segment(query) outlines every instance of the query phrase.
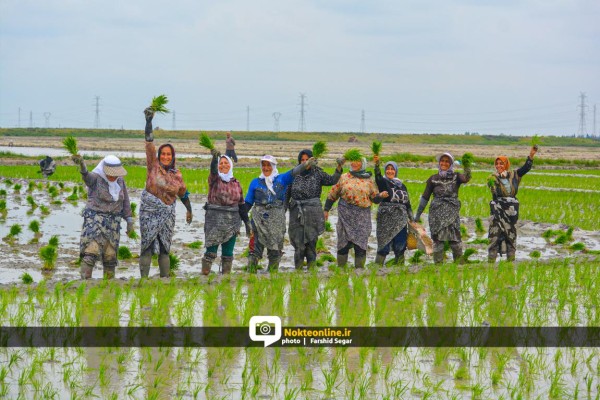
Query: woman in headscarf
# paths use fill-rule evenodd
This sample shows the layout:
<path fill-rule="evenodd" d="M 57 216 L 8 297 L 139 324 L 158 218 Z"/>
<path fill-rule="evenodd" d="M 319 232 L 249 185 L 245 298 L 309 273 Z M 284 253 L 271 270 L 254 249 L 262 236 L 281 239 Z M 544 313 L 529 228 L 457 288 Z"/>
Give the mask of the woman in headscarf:
<path fill-rule="evenodd" d="M 231 272 L 233 260 L 233 251 L 242 221 L 246 227 L 246 233 L 250 235 L 250 227 L 241 184 L 234 178 L 232 159 L 226 155 L 221 155 L 217 149 L 211 149 L 212 158 L 208 180 L 209 188 L 207 203 L 204 207 L 206 211 L 204 229 L 206 251 L 202 260 L 202 274 L 209 275 L 212 265 L 217 256 L 218 247 L 221 246 L 221 273 L 226 274 Z"/>
<path fill-rule="evenodd" d="M 325 230 L 323 209 L 320 198 L 323 186 L 331 186 L 338 182 L 342 172 L 343 159 L 339 159 L 334 175 L 329 175 L 316 165 L 311 166 L 295 176 L 293 183 L 289 186 L 289 233 L 290 241 L 295 250 L 294 257 L 295 269 L 302 269 L 305 257 L 309 268 L 315 265 L 316 259 L 316 245 L 318 238 Z M 305 149 L 298 154 L 298 164 L 306 162 L 314 156 L 311 150 Z"/>
<path fill-rule="evenodd" d="M 379 194 L 376 186 L 371 177 L 371 173 L 366 171 L 366 158 L 360 160 L 351 161 L 351 169 L 347 174 L 343 174 L 337 183 L 332 188 L 327 198 L 324 209 L 324 217 L 326 221 L 333 204 L 339 199 L 338 207 L 337 238 L 337 261 L 339 267 L 347 265 L 349 249 L 354 248 L 355 256 L 355 268 L 364 268 L 369 237 L 372 229 L 371 216 L 371 204 L 380 202 L 382 198 L 387 197 L 387 193 Z"/>
<path fill-rule="evenodd" d="M 84 220 L 80 242 L 80 273 L 82 279 L 90 279 L 96 262 L 99 258 L 102 260 L 104 277 L 109 279 L 114 277 L 117 264 L 117 252 L 119 247 L 121 218 L 125 219 L 127 223 L 127 234 L 133 230 L 133 222 L 130 202 L 125 182 L 123 178 L 127 173 L 118 158 L 112 155 L 107 156 L 89 173 L 81 155 L 75 155 L 71 157 L 75 163 L 79 165 L 79 170 L 88 189 L 88 196 L 86 206 L 82 213 Z"/>
<path fill-rule="evenodd" d="M 170 273 L 170 260 L 169 255 L 175 222 L 176 200 L 179 197 L 186 208 L 186 223 L 192 223 L 192 210 L 189 198 L 189 194 L 183 181 L 181 172 L 175 168 L 175 148 L 170 144 L 164 144 L 160 146 L 157 153 L 154 144 L 152 121 L 154 113 L 150 108 L 146 108 L 144 112 L 146 120 L 145 135 L 147 174 L 146 184 L 141 196 L 140 216 L 141 246 L 140 261 L 139 261 L 141 277 L 148 277 L 152 255 L 158 253 L 158 262 L 161 277 L 168 277 Z"/>
<path fill-rule="evenodd" d="M 277 167 L 277 160 L 272 155 L 266 155 L 261 158 L 261 176 L 252 180 L 245 199 L 247 211 L 252 208 L 252 235 L 248 260 L 249 267 L 257 267 L 265 247 L 267 248 L 268 264 L 268 271 L 278 270 L 281 258 L 285 232 L 285 213 L 284 204 L 287 188 L 292 182 L 295 176 L 305 169 L 314 165 L 314 158 L 283 174 L 279 174 Z"/>
<path fill-rule="evenodd" d="M 494 264 L 499 251 L 502 256 L 502 243 L 505 243 L 507 260 L 511 261 L 515 261 L 517 233 L 516 224 L 518 220 L 519 206 L 519 202 L 516 197 L 521 179 L 526 173 L 530 171 L 533 165 L 533 159 L 538 149 L 537 146 L 533 146 L 527 159 L 522 167 L 517 170 L 510 170 L 510 160 L 505 156 L 500 156 L 496 158 L 495 163 L 496 172 L 488 178 L 488 186 L 490 187 L 493 199 L 490 203 L 490 209 L 491 213 L 488 238 L 490 242 L 488 249 L 488 261 Z"/>
<path fill-rule="evenodd" d="M 463 253 L 460 229 L 460 211 L 461 203 L 458 197 L 459 187 L 471 180 L 471 168 L 465 165 L 463 174 L 455 173 L 454 168 L 454 157 L 448 152 L 436 156 L 438 167 L 438 173 L 432 176 L 427 180 L 425 190 L 421 197 L 415 220 L 419 221 L 422 213 L 427 205 L 432 194 L 434 198 L 429 209 L 429 222 L 431 237 L 433 241 L 433 254 L 434 262 L 438 264 L 443 262 L 444 254 L 444 242 L 448 240 L 453 256 L 454 262 L 461 262 Z"/>
<path fill-rule="evenodd" d="M 377 255 L 374 263 L 384 265 L 385 259 L 392 248 L 395 255 L 394 264 L 404 263 L 404 255 L 407 244 L 407 223 L 413 220 L 413 214 L 407 188 L 398 177 L 398 165 L 393 161 L 387 162 L 384 166 L 384 174 L 382 177 L 380 165 L 379 155 L 374 155 L 375 167 L 375 178 L 380 194 L 385 192 L 389 195 L 381 201 L 377 211 L 377 222 L 376 233 L 378 244 Z"/>

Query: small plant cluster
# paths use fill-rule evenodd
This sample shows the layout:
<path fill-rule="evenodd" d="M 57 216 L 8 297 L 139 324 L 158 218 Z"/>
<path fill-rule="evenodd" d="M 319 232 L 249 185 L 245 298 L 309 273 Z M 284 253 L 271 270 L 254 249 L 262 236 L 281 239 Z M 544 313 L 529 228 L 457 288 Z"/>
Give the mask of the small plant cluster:
<path fill-rule="evenodd" d="M 42 270 L 45 271 L 53 271 L 55 267 L 55 263 L 57 259 L 58 253 L 58 249 L 59 241 L 57 235 L 51 237 L 47 246 L 42 247 L 39 252 L 40 257 L 43 261 L 43 265 Z"/>
<path fill-rule="evenodd" d="M 313 155 L 313 157 L 317 158 L 321 158 L 328 151 L 326 143 L 322 141 L 317 141 L 319 142 L 314 143 L 312 151 Z"/>
<path fill-rule="evenodd" d="M 206 133 L 201 133 L 199 141 L 199 144 L 203 147 L 209 150 L 213 150 L 215 148 L 214 145 L 213 141 L 210 138 Z"/>

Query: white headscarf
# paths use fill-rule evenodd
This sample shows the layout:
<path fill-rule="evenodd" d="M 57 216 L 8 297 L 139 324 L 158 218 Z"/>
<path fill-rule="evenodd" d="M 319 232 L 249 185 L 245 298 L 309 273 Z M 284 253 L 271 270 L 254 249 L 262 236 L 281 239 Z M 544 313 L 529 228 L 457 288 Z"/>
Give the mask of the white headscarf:
<path fill-rule="evenodd" d="M 261 172 L 260 178 L 265 180 L 268 189 L 271 193 L 275 195 L 276 193 L 273 189 L 273 182 L 274 180 L 278 175 L 279 174 L 276 166 L 277 164 L 276 158 L 270 155 L 266 155 L 261 158 L 261 164 L 263 162 L 262 161 L 266 161 L 270 163 L 272 167 L 272 173 L 267 177 Z"/>
<path fill-rule="evenodd" d="M 108 183 L 109 191 L 114 201 L 118 201 L 121 187 L 116 180 L 114 182 L 110 182 L 107 177 L 103 170 L 104 165 L 105 161 L 109 164 L 113 165 L 122 163 L 116 156 L 110 155 L 105 157 L 105 158 L 91 171 L 100 176 Z"/>
<path fill-rule="evenodd" d="M 226 159 L 230 165 L 230 168 L 227 174 L 224 174 L 219 171 L 218 174 L 221 179 L 222 180 L 227 183 L 233 178 L 233 164 L 231 158 L 226 155 L 221 155 L 219 159 L 219 162 L 221 158 L 226 158 Z"/>

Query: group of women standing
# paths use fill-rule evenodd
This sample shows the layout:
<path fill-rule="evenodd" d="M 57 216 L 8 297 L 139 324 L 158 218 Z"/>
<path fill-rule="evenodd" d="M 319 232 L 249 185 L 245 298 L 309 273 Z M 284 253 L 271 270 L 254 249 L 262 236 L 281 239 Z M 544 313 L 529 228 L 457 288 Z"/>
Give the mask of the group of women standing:
<path fill-rule="evenodd" d="M 406 187 L 398 177 L 398 165 L 392 161 L 384 163 L 382 175 L 379 156 L 374 156 L 375 181 L 367 170 L 367 159 L 351 161 L 349 172 L 343 173 L 344 159 L 338 159 L 335 172 L 331 175 L 324 172 L 310 150 L 302 150 L 298 155 L 298 165 L 285 173 L 279 173 L 275 157 L 268 155 L 261 157 L 261 174 L 251 182 L 245 197 L 241 186 L 233 174 L 234 164 L 231 158 L 213 149 L 208 181 L 209 189 L 205 212 L 204 230 L 206 251 L 202 259 L 201 274 L 209 274 L 221 245 L 221 273 L 231 273 L 234 247 L 243 222 L 249 241 L 248 267 L 258 267 L 266 247 L 269 271 L 278 270 L 281 259 L 286 229 L 285 212 L 289 209 L 289 237 L 294 250 L 295 269 L 302 269 L 305 261 L 309 268 L 316 264 L 317 240 L 324 230 L 331 209 L 338 200 L 337 241 L 337 265 L 347 265 L 349 250 L 354 249 L 354 264 L 357 269 L 365 266 L 369 239 L 371 232 L 371 204 L 379 204 L 376 220 L 377 252 L 374 263 L 384 264 L 389 252 L 394 251 L 394 264 L 403 263 L 407 242 L 409 222 L 418 221 L 433 194 L 433 199 L 429 208 L 429 224 L 433 246 L 434 263 L 443 263 L 445 242 L 449 242 L 455 262 L 461 262 L 462 250 L 458 194 L 460 186 L 471 181 L 471 169 L 466 165 L 463 173 L 454 172 L 454 157 L 449 152 L 437 156 L 438 172 L 428 179 L 415 216 Z M 174 230 L 176 202 L 179 198 L 186 208 L 186 222 L 191 223 L 193 216 L 189 195 L 180 171 L 175 168 L 175 148 L 170 144 L 164 144 L 155 150 L 152 123 L 154 112 L 148 107 L 144 112 L 146 120 L 145 135 L 147 178 L 141 197 L 140 216 L 141 245 L 139 264 L 141 277 L 148 277 L 152 255 L 157 255 L 161 278 L 170 275 L 170 249 Z M 88 172 L 81 156 L 77 155 L 72 158 L 78 166 L 88 190 L 88 200 L 83 213 L 84 220 L 80 243 L 81 279 L 90 279 L 96 260 L 102 259 L 105 277 L 113 278 L 117 264 L 121 219 L 127 220 L 127 234 L 133 231 L 132 213 L 124 177 L 127 173 L 116 156 L 106 156 L 93 171 Z M 505 251 L 509 260 L 515 259 L 519 203 L 516 197 L 521 179 L 531 168 L 538 147 L 533 147 L 525 164 L 516 171 L 510 169 L 508 157 L 498 156 L 495 162 L 496 172 L 487 180 L 492 193 L 488 258 L 493 263 L 499 253 Z M 323 209 L 320 198 L 324 186 L 332 186 Z"/>

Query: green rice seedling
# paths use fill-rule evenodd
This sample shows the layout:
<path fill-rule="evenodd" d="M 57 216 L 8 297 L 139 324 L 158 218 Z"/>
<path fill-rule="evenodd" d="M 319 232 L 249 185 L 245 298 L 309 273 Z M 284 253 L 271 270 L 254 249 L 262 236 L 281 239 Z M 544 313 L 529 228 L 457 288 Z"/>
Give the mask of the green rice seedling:
<path fill-rule="evenodd" d="M 29 230 L 30 230 L 35 234 L 39 233 L 40 229 L 40 226 L 39 221 L 35 220 L 32 220 L 29 225 Z"/>
<path fill-rule="evenodd" d="M 119 260 L 127 260 L 132 258 L 132 254 L 129 248 L 125 246 L 119 246 L 117 254 Z"/>
<path fill-rule="evenodd" d="M 58 185 L 61 190 L 63 190 L 65 186 L 65 183 L 63 182 L 58 182 Z"/>
<path fill-rule="evenodd" d="M 371 150 L 373 154 L 374 155 L 379 156 L 380 153 L 382 148 L 382 142 L 378 141 L 373 141 L 371 145 Z"/>
<path fill-rule="evenodd" d="M 199 144 L 203 147 L 209 150 L 213 150 L 214 148 L 214 143 L 206 133 L 201 133 L 199 140 Z"/>
<path fill-rule="evenodd" d="M 490 188 L 494 188 L 496 182 L 496 178 L 494 176 L 490 176 L 487 180 L 487 186 Z"/>
<path fill-rule="evenodd" d="M 29 195 L 28 195 L 26 199 L 28 204 L 29 204 L 32 210 L 36 208 L 37 206 L 37 205 L 33 196 Z"/>
<path fill-rule="evenodd" d="M 23 273 L 20 277 L 21 281 L 25 284 L 29 285 L 29 284 L 33 283 L 33 279 L 30 274 L 26 273 Z"/>
<path fill-rule="evenodd" d="M 325 262 L 336 262 L 336 257 L 334 256 L 330 253 L 323 253 L 319 258 L 320 261 L 324 263 Z"/>
<path fill-rule="evenodd" d="M 136 217 L 137 215 L 136 211 L 137 207 L 137 203 L 133 202 L 130 202 L 130 205 L 132 213 L 132 217 Z"/>
<path fill-rule="evenodd" d="M 12 187 L 14 188 L 14 193 L 19 194 L 22 187 L 22 185 L 20 184 L 16 184 Z"/>
<path fill-rule="evenodd" d="M 78 196 L 78 187 L 76 186 L 74 186 L 72 190 L 72 191 L 71 195 L 66 198 L 66 200 L 71 201 L 77 201 L 79 197 Z"/>
<path fill-rule="evenodd" d="M 571 241 L 573 240 L 572 235 L 573 231 L 573 227 L 569 227 L 567 231 L 560 234 L 559 234 L 557 238 L 555 239 L 554 244 L 566 244 Z"/>
<path fill-rule="evenodd" d="M 409 262 L 413 264 L 417 264 L 421 262 L 421 259 L 423 255 L 425 255 L 426 254 L 422 251 L 417 249 L 413 255 L 409 260 Z"/>
<path fill-rule="evenodd" d="M 139 238 L 139 236 L 135 230 L 132 230 L 127 234 L 130 239 L 134 240 L 138 240 Z"/>
<path fill-rule="evenodd" d="M 27 192 L 31 193 L 35 189 L 36 185 L 34 181 L 29 181 L 28 186 Z"/>
<path fill-rule="evenodd" d="M 168 99 L 165 94 L 154 97 L 153 98 L 150 107 L 155 113 L 165 114 L 171 112 L 166 108 L 166 104 L 168 104 Z"/>
<path fill-rule="evenodd" d="M 72 136 L 67 136 L 62 142 L 65 149 L 72 155 L 77 155 L 78 153 L 77 143 L 76 139 Z"/>
<path fill-rule="evenodd" d="M 13 185 L 13 181 L 9 179 L 5 179 L 4 182 L 4 184 L 8 187 L 12 186 Z"/>
<path fill-rule="evenodd" d="M 347 150 L 344 154 L 343 158 L 347 161 L 361 161 L 363 157 L 363 156 L 360 150 L 355 148 L 354 148 Z"/>
<path fill-rule="evenodd" d="M 169 252 L 170 266 L 171 271 L 178 270 L 180 266 L 180 261 L 179 257 L 176 254 L 170 253 Z"/>
<path fill-rule="evenodd" d="M 48 189 L 48 193 L 49 193 L 52 199 L 54 199 L 57 195 L 58 197 L 58 188 L 57 190 L 56 186 L 50 186 Z"/>
<path fill-rule="evenodd" d="M 529 254 L 531 258 L 532 258 L 536 259 L 541 257 L 541 252 L 537 250 L 532 251 L 530 254 Z"/>
<path fill-rule="evenodd" d="M 584 243 L 578 242 L 573 244 L 570 247 L 571 250 L 578 251 L 585 251 L 586 247 Z"/>
<path fill-rule="evenodd" d="M 318 158 L 319 158 L 326 154 L 328 150 L 327 147 L 326 143 L 323 141 L 318 141 L 313 145 L 312 154 L 313 152 L 313 157 Z"/>
<path fill-rule="evenodd" d="M 478 252 L 476 251 L 478 250 L 471 248 L 467 248 L 464 252 L 463 256 L 463 261 L 466 263 L 474 262 L 470 260 L 469 261 L 469 257 Z"/>
<path fill-rule="evenodd" d="M 195 241 L 185 245 L 188 246 L 186 247 L 193 249 L 200 249 L 202 247 L 203 243 L 202 241 Z"/>
<path fill-rule="evenodd" d="M 0 189 L 0 197 L 6 197 L 7 195 L 7 193 L 5 189 Z"/>
<path fill-rule="evenodd" d="M 4 200 L 0 200 L 0 212 L 6 212 L 6 201 Z"/>
<path fill-rule="evenodd" d="M 323 238 L 319 238 L 316 245 L 316 249 L 317 253 L 329 252 L 328 251 L 328 250 L 324 243 Z"/>
<path fill-rule="evenodd" d="M 59 240 L 57 235 L 53 235 L 50 239 L 48 245 L 54 247 L 58 247 L 59 243 Z"/>
<path fill-rule="evenodd" d="M 536 150 L 541 143 L 541 139 L 536 133 L 531 139 L 531 146 L 536 148 Z"/>
<path fill-rule="evenodd" d="M 332 232 L 334 231 L 332 226 L 330 222 L 331 221 L 325 221 L 325 231 L 328 232 Z"/>
<path fill-rule="evenodd" d="M 485 233 L 485 230 L 481 218 L 477 217 L 475 220 L 476 232 L 477 234 L 481 234 Z"/>
<path fill-rule="evenodd" d="M 464 153 L 462 157 L 461 162 L 463 166 L 463 168 L 471 168 L 473 164 L 474 160 L 474 157 L 472 153 Z"/>
<path fill-rule="evenodd" d="M 485 238 L 478 238 L 473 240 L 467 243 L 471 244 L 484 244 L 489 245 L 489 239 Z"/>
<path fill-rule="evenodd" d="M 19 224 L 15 224 L 11 226 L 8 236 L 12 238 L 16 238 L 17 237 L 21 234 L 22 230 L 22 228 Z"/>
<path fill-rule="evenodd" d="M 562 233 L 560 230 L 556 230 L 548 229 L 542 235 L 543 238 L 548 239 L 561 234 Z"/>
<path fill-rule="evenodd" d="M 44 205 L 40 205 L 40 208 L 41 214 L 45 216 L 50 214 L 50 212 L 49 208 Z"/>
<path fill-rule="evenodd" d="M 39 253 L 41 258 L 44 263 L 42 270 L 50 271 L 54 269 L 57 256 L 57 251 L 55 246 L 48 245 L 41 248 Z"/>
<path fill-rule="evenodd" d="M 460 225 L 460 229 L 461 237 L 463 238 L 467 238 L 469 236 L 468 231 L 466 225 L 462 224 Z"/>

